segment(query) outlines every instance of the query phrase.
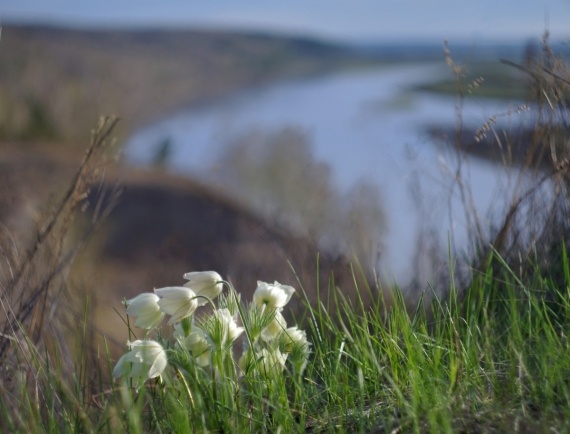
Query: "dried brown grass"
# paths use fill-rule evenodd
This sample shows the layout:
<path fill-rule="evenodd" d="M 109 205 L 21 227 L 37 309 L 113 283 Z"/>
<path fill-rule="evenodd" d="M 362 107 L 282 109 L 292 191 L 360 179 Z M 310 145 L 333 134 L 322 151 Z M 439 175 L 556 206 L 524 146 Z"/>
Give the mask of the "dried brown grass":
<path fill-rule="evenodd" d="M 474 134 L 473 139 L 466 143 L 466 130 L 463 123 L 463 104 L 471 87 L 484 85 L 484 81 L 465 83 L 465 66 L 457 64 L 446 45 L 445 54 L 447 63 L 455 77 L 457 86 L 456 123 L 453 144 L 457 164 L 453 179 L 460 196 L 469 233 L 472 266 L 466 277 L 467 282 L 472 271 L 481 271 L 487 268 L 490 258 L 497 254 L 519 269 L 529 268 L 525 264 L 533 263 L 545 266 L 544 271 L 550 272 L 549 264 L 560 264 L 559 251 L 553 247 L 570 242 L 570 223 L 567 218 L 570 207 L 570 135 L 568 106 L 570 91 L 570 66 L 565 59 L 554 53 L 545 34 L 541 52 L 521 64 L 501 58 L 501 62 L 524 73 L 528 92 L 528 102 L 510 109 L 507 113 L 498 113 L 490 117 Z M 506 170 L 516 165 L 515 179 L 511 181 L 514 187 L 503 205 L 504 209 L 495 223 L 490 227 L 475 206 L 466 161 L 472 153 L 493 154 Z M 496 122 L 502 116 L 515 117 L 523 111 L 532 114 L 532 123 L 523 123 L 517 128 L 506 130 Z M 486 147 L 493 147 L 492 151 L 480 151 Z"/>
<path fill-rule="evenodd" d="M 114 204 L 114 199 L 100 197 L 92 206 L 95 210 L 89 225 L 80 236 L 69 236 L 75 219 L 89 204 L 90 188 L 104 177 L 105 168 L 110 159 L 111 134 L 118 120 L 113 117 L 103 117 L 92 133 L 91 141 L 79 166 L 66 191 L 38 222 L 31 244 L 24 249 L 6 227 L 2 228 L 0 240 L 0 360 L 2 364 L 0 392 L 6 397 L 2 405 L 17 405 L 23 387 L 34 389 L 39 400 L 41 393 L 41 369 L 36 363 L 38 355 L 46 360 L 48 365 L 53 363 L 75 372 L 74 362 L 77 351 L 88 353 L 84 345 L 90 339 L 81 339 L 82 345 L 70 350 L 69 341 L 76 335 L 85 338 L 90 329 L 86 326 L 83 330 L 78 326 L 87 321 L 88 294 L 70 290 L 67 281 L 69 270 L 78 251 L 85 241 L 102 222 Z"/>

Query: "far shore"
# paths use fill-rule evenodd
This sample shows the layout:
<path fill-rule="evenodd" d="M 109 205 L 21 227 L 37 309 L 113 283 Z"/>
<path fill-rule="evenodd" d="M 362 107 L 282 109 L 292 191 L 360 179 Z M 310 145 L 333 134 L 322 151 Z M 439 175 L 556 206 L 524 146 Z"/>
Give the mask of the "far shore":
<path fill-rule="evenodd" d="M 551 150 L 542 145 L 545 139 L 541 135 L 540 131 L 529 128 L 509 129 L 497 129 L 497 131 L 489 131 L 484 136 L 474 129 L 464 128 L 459 134 L 453 127 L 432 126 L 427 129 L 427 133 L 437 145 L 465 153 L 471 156 L 504 165 L 544 170 L 550 170 L 558 163 L 553 162 Z M 564 156 L 558 158 L 562 160 Z"/>

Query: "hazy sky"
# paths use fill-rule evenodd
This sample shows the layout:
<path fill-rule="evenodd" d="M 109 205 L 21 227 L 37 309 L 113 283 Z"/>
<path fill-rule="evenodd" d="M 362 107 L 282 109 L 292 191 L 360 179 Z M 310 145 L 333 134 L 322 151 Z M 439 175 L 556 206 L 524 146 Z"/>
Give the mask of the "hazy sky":
<path fill-rule="evenodd" d="M 428 39 L 437 40 L 444 39 L 474 41 L 503 39 L 516 40 L 531 37 L 540 37 L 547 28 L 556 39 L 570 37 L 570 0 L 162 0 L 0 0 L 0 21 L 5 22 L 16 21 L 70 24 L 76 26 L 192 26 L 260 30 L 321 36 L 327 38 L 363 41 L 388 41 Z"/>

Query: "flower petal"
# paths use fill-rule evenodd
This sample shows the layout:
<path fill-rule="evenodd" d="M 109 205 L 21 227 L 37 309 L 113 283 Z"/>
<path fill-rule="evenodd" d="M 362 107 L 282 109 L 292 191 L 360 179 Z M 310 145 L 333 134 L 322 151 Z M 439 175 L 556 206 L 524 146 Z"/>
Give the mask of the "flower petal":
<path fill-rule="evenodd" d="M 285 330 L 286 326 L 286 321 L 282 314 L 278 311 L 277 311 L 273 320 L 266 328 L 262 330 L 261 335 L 261 339 L 266 342 L 270 342 L 281 334 Z"/>
<path fill-rule="evenodd" d="M 154 290 L 155 294 L 163 298 L 166 298 L 176 300 L 191 298 L 195 297 L 196 295 L 192 289 L 183 286 L 181 287 L 169 287 L 159 288 Z"/>
<path fill-rule="evenodd" d="M 201 306 L 208 303 L 207 299 L 212 300 L 218 296 L 223 291 L 223 285 L 222 278 L 216 271 L 204 271 L 202 272 L 193 272 L 185 273 L 183 277 L 189 281 L 184 286 L 193 290 L 199 298 L 198 301 L 198 305 Z M 206 299 L 201 297 L 206 297 Z"/>
<path fill-rule="evenodd" d="M 137 317 L 135 324 L 138 327 L 145 329 L 152 329 L 159 325 L 164 317 L 164 313 L 160 309 L 158 302 L 161 298 L 157 295 L 152 293 L 142 293 L 127 302 L 127 314 L 131 316 Z"/>
<path fill-rule="evenodd" d="M 172 324 L 179 321 L 184 318 L 190 316 L 196 309 L 198 305 L 195 292 L 189 288 L 183 287 L 166 287 L 164 288 L 156 289 L 155 293 L 162 297 L 158 302 L 161 310 L 165 313 L 172 316 L 168 323 Z"/>
<path fill-rule="evenodd" d="M 265 283 L 267 282 L 258 281 L 258 285 L 253 295 L 253 302 L 259 306 L 266 306 L 272 309 L 281 309 L 288 303 L 292 295 L 296 290 L 290 286 L 282 285 L 277 282 L 273 284 Z"/>
<path fill-rule="evenodd" d="M 127 376 L 129 373 L 131 369 L 128 361 L 127 358 L 128 353 L 123 355 L 119 358 L 119 359 L 113 370 L 112 374 L 114 378 L 118 378 L 120 377 Z"/>

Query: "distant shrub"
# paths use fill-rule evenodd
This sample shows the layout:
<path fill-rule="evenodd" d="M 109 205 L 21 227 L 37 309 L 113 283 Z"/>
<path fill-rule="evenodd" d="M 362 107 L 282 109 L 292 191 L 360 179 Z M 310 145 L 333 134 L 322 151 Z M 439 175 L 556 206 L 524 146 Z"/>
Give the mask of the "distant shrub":
<path fill-rule="evenodd" d="M 250 130 L 229 143 L 219 161 L 220 170 L 216 172 L 216 179 L 234 195 L 260 212 L 264 216 L 296 233 L 315 238 L 321 247 L 336 254 L 348 255 L 353 254 L 367 267 L 375 267 L 386 225 L 386 220 L 378 187 L 371 183 L 363 180 L 344 193 L 338 191 L 333 179 L 331 168 L 325 163 L 318 161 L 314 156 L 309 135 L 303 129 L 295 127 L 285 127 L 272 131 Z"/>

